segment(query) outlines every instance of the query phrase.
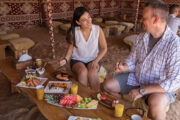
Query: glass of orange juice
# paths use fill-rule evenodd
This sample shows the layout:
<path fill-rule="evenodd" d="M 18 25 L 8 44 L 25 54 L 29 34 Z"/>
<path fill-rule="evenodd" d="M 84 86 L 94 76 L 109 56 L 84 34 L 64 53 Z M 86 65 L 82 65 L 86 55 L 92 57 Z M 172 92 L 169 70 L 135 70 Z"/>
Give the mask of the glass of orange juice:
<path fill-rule="evenodd" d="M 71 94 L 76 95 L 77 95 L 78 91 L 78 85 L 77 84 L 73 84 L 71 87 Z"/>
<path fill-rule="evenodd" d="M 122 104 L 116 104 L 115 107 L 114 116 L 117 117 L 122 117 L 124 109 L 124 105 Z"/>
<path fill-rule="evenodd" d="M 44 96 L 44 86 L 40 85 L 36 87 L 36 91 L 37 99 L 39 100 L 43 100 Z"/>

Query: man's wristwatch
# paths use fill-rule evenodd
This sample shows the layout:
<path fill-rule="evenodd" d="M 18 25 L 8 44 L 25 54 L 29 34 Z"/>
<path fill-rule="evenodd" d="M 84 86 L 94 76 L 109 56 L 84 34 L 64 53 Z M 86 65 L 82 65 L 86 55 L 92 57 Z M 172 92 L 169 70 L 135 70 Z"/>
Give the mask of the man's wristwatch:
<path fill-rule="evenodd" d="M 142 96 L 146 95 L 145 94 L 145 89 L 144 88 L 140 88 L 140 90 L 139 91 Z"/>

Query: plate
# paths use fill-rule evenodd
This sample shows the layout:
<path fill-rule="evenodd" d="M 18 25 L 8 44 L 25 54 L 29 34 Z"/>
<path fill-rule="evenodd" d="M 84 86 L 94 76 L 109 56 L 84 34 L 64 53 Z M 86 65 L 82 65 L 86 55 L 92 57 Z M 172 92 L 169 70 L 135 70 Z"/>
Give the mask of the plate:
<path fill-rule="evenodd" d="M 99 100 L 100 105 L 101 104 L 111 109 L 115 109 L 114 108 L 113 102 L 117 100 L 117 98 L 113 96 L 106 93 L 100 92 L 101 93 L 97 93 L 91 96 L 94 97 L 92 98 Z M 101 100 L 100 101 L 97 97 L 98 94 L 103 95 L 107 96 L 106 97 L 106 99 L 105 100 Z"/>
<path fill-rule="evenodd" d="M 41 83 L 38 85 L 43 85 L 48 79 L 49 78 L 36 77 L 35 78 Z M 32 87 L 34 86 L 27 86 L 22 84 L 22 82 L 19 83 L 15 86 L 19 87 L 28 88 L 36 89 L 36 86 Z"/>
<path fill-rule="evenodd" d="M 98 103 L 93 105 L 92 107 L 87 107 L 88 104 L 89 106 L 93 104 L 94 103 L 93 101 L 95 100 L 92 100 L 87 103 L 84 103 L 86 102 L 81 99 L 83 98 L 78 95 L 64 94 L 63 93 L 53 94 L 46 93 L 44 99 L 45 97 L 46 102 L 52 105 L 54 105 L 59 107 L 63 107 L 73 109 L 85 109 L 83 110 L 97 109 L 98 105 Z M 83 101 L 77 101 L 77 99 L 81 100 L 80 99 Z M 83 105 L 83 107 L 80 106 Z"/>
<path fill-rule="evenodd" d="M 72 82 L 68 81 L 64 82 L 66 81 L 49 81 L 47 85 L 46 86 L 45 91 L 44 89 L 44 93 L 61 93 L 68 94 L 71 86 L 72 84 Z"/>
<path fill-rule="evenodd" d="M 57 71 L 53 73 L 53 77 L 60 81 L 69 81 L 69 78 L 72 77 L 68 74 L 64 72 L 58 71 Z"/>
<path fill-rule="evenodd" d="M 69 116 L 68 120 L 78 120 L 76 119 L 81 118 L 83 120 L 90 120 L 88 119 L 94 120 L 98 120 L 96 119 L 86 117 L 74 116 Z M 101 119 L 100 118 L 100 120 L 101 120 Z"/>

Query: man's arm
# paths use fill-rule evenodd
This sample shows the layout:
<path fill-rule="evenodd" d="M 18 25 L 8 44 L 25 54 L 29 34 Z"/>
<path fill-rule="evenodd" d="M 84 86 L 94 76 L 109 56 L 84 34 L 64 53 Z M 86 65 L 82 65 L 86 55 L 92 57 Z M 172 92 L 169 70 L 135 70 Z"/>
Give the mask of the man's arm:
<path fill-rule="evenodd" d="M 127 66 L 128 66 L 128 70 L 125 71 L 131 71 L 131 72 L 135 70 L 135 66 L 137 59 L 137 52 L 138 46 L 140 39 L 144 36 L 141 34 L 139 35 L 138 36 L 135 42 L 134 43 L 134 44 L 131 50 L 130 54 L 127 59 L 126 59 L 124 64 Z"/>

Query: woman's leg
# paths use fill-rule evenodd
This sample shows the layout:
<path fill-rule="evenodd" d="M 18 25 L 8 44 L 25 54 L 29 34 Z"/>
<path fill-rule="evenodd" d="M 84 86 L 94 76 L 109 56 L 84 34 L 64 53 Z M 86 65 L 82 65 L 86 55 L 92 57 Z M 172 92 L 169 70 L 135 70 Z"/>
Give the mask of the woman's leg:
<path fill-rule="evenodd" d="M 88 78 L 90 86 L 93 90 L 98 91 L 99 91 L 100 85 L 98 75 L 99 65 L 97 64 L 96 66 L 92 66 L 90 62 L 87 67 L 88 69 Z"/>
<path fill-rule="evenodd" d="M 79 62 L 75 63 L 72 67 L 72 71 L 75 72 L 75 73 L 77 76 L 78 81 L 82 84 L 86 86 L 88 85 L 88 79 L 87 74 L 88 76 L 88 71 L 85 65 L 81 62 Z"/>

